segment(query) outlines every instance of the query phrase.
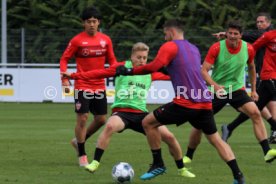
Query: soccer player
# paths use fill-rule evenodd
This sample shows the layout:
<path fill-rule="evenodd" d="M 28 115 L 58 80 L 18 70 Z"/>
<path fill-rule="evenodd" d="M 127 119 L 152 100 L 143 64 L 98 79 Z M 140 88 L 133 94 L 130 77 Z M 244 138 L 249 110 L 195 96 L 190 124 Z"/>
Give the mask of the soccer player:
<path fill-rule="evenodd" d="M 71 58 L 75 57 L 77 68 L 77 72 L 84 72 L 99 69 L 103 69 L 106 59 L 111 65 L 117 62 L 114 53 L 111 39 L 106 35 L 97 31 L 100 24 L 101 16 L 100 12 L 94 7 L 90 7 L 83 10 L 81 17 L 82 21 L 83 21 L 84 31 L 72 38 L 62 56 L 60 60 L 60 72 L 67 72 L 67 63 Z M 106 122 L 107 106 L 107 102 L 105 88 L 105 83 L 104 79 L 99 79 L 85 80 L 81 79 L 76 81 L 74 86 L 75 110 L 77 116 L 77 120 L 75 128 L 75 134 L 76 138 L 71 141 L 72 145 L 78 147 L 79 165 L 82 166 L 88 165 L 85 149 L 85 142 L 87 138 L 95 133 Z M 62 77 L 62 84 L 65 89 L 65 93 L 69 91 L 69 83 L 68 79 Z M 88 119 L 89 111 L 94 115 L 94 119 L 86 130 L 86 123 Z"/>
<path fill-rule="evenodd" d="M 91 172 L 95 172 L 99 167 L 101 158 L 109 143 L 112 135 L 116 132 L 122 132 L 126 129 L 131 129 L 139 133 L 146 134 L 142 126 L 142 120 L 148 113 L 146 106 L 147 93 L 151 85 L 151 82 L 155 80 L 169 80 L 169 77 L 159 72 L 157 72 L 150 75 L 124 76 L 115 77 L 115 100 L 112 106 L 112 113 L 98 139 L 96 148 L 94 154 L 94 158 L 90 165 L 84 167 Z M 123 66 L 130 68 L 141 66 L 146 64 L 148 56 L 149 48 L 146 44 L 139 42 L 133 45 L 131 56 L 131 59 L 114 65 L 107 69 L 99 70 L 95 70 L 87 72 L 72 73 L 64 73 L 65 76 L 76 80 L 83 79 L 83 80 L 110 77 L 115 75 L 117 66 Z M 182 159 L 182 153 L 180 145 L 172 133 L 168 130 L 166 126 L 160 126 L 158 129 L 161 135 L 162 139 L 168 146 L 178 168 L 178 174 L 187 177 L 196 177 L 193 173 L 189 172 L 187 168 L 185 168 Z"/>
<path fill-rule="evenodd" d="M 214 87 L 214 92 L 221 90 L 225 91 L 227 93 L 222 96 L 215 96 L 212 102 L 213 104 L 213 112 L 217 113 L 228 103 L 236 109 L 248 115 L 252 121 L 255 135 L 262 148 L 264 155 L 264 160 L 267 162 L 272 162 L 276 157 L 276 150 L 270 148 L 267 138 L 267 133 L 259 111 L 256 105 L 251 99 L 258 100 L 258 96 L 255 90 L 255 83 L 256 79 L 255 75 L 254 54 L 254 48 L 248 43 L 241 40 L 242 28 L 238 21 L 233 21 L 228 24 L 226 33 L 227 35 L 227 39 L 216 43 L 211 46 L 206 57 L 202 67 L 202 73 L 203 77 L 208 84 Z M 184 158 L 184 162 L 188 161 L 193 158 L 194 151 L 199 144 L 200 143 L 201 131 L 193 128 L 190 136 L 188 149 L 186 155 Z M 247 94 L 244 88 L 244 73 L 246 65 L 248 66 L 251 84 L 251 98 Z M 208 72 L 213 65 L 212 77 Z"/>
<path fill-rule="evenodd" d="M 242 35 L 242 39 L 245 41 L 252 43 L 256 41 L 263 33 L 269 31 L 273 29 L 271 23 L 271 16 L 267 13 L 262 12 L 264 13 L 259 13 L 256 20 L 256 25 L 258 29 L 253 31 L 244 31 Z M 275 144 L 276 142 L 276 98 L 272 98 L 270 102 L 267 105 L 267 107 L 264 107 L 261 111 L 261 113 L 263 117 L 270 125 L 271 131 L 271 135 L 269 139 L 269 143 L 271 143 Z M 226 125 L 222 125 L 222 138 L 225 142 L 228 139 L 234 130 L 236 128 L 241 124 L 247 119 L 248 119 L 246 115 L 244 113 L 240 113 L 240 115 L 233 121 L 230 124 Z M 262 69 L 265 51 L 265 47 L 262 47 L 256 52 L 255 61 L 256 70 L 257 74 L 257 88 L 259 87 L 260 81 L 261 69 Z"/>
<path fill-rule="evenodd" d="M 184 39 L 183 24 L 175 18 L 164 23 L 164 31 L 166 43 L 161 46 L 155 59 L 149 64 L 132 69 L 121 66 L 117 68 L 117 73 L 123 75 L 127 75 L 146 74 L 154 72 L 165 66 L 166 66 L 175 91 L 175 97 L 173 101 L 158 108 L 144 118 L 142 123 L 145 130 L 150 147 L 152 152 L 153 162 L 149 169 L 145 174 L 141 176 L 141 179 L 150 179 L 163 173 L 166 169 L 162 157 L 160 144 L 161 138 L 158 128 L 159 127 L 166 124 L 175 124 L 180 125 L 188 121 L 189 121 L 194 128 L 199 131 L 202 130 L 210 142 L 217 150 L 222 159 L 226 162 L 231 169 L 234 177 L 234 183 L 239 184 L 244 184 L 244 177 L 238 166 L 236 159 L 229 145 L 222 140 L 217 131 L 212 111 L 212 102 L 210 93 L 200 72 L 201 66 L 201 60 L 199 51 L 197 47 Z"/>

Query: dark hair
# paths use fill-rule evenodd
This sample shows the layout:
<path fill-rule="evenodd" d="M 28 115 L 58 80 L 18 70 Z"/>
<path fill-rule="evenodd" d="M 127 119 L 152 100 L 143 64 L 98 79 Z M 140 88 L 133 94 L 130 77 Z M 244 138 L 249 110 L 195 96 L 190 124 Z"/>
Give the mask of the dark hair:
<path fill-rule="evenodd" d="M 257 14 L 257 17 L 262 16 L 266 17 L 267 21 L 270 22 L 271 20 L 272 19 L 270 14 L 266 12 L 261 12 Z"/>
<path fill-rule="evenodd" d="M 93 17 L 100 20 L 102 17 L 101 13 L 94 7 L 92 6 L 93 7 L 89 7 L 83 10 L 81 17 L 81 18 L 83 21 Z"/>
<path fill-rule="evenodd" d="M 163 28 L 175 27 L 176 28 L 182 31 L 184 31 L 184 26 L 182 22 L 178 19 L 171 19 L 169 20 L 168 20 L 164 23 Z"/>
<path fill-rule="evenodd" d="M 231 28 L 237 29 L 241 34 L 243 32 L 242 23 L 241 25 L 240 21 L 236 20 L 232 20 L 231 22 L 230 20 L 227 26 L 227 31 L 230 27 Z"/>

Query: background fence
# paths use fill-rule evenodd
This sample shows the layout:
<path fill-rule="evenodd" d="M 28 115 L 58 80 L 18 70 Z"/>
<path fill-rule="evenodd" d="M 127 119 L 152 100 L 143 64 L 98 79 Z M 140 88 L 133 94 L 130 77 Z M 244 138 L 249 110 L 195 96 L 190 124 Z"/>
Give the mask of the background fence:
<path fill-rule="evenodd" d="M 77 29 L 71 29 L 67 31 L 55 29 L 39 29 L 41 30 L 33 29 L 35 30 L 22 28 L 20 29 L 8 29 L 7 48 L 8 51 L 7 56 L 7 63 L 59 63 L 59 60 L 64 50 L 72 37 L 77 34 L 83 30 Z M 148 31 L 140 36 L 132 31 L 122 29 L 114 31 L 102 30 L 102 32 L 109 35 L 113 41 L 114 51 L 118 60 L 119 61 L 124 60 L 129 58 L 131 50 L 133 44 L 139 41 L 146 43 L 150 46 L 150 52 L 149 59 L 153 59 L 156 54 L 158 49 L 163 42 L 164 44 L 164 36 L 162 30 L 156 30 Z M 208 47 L 217 40 L 213 37 L 212 37 L 210 32 L 206 32 L 195 30 L 187 30 L 184 37 L 199 47 L 203 58 L 208 50 Z M 72 64 L 75 61 L 71 61 Z"/>

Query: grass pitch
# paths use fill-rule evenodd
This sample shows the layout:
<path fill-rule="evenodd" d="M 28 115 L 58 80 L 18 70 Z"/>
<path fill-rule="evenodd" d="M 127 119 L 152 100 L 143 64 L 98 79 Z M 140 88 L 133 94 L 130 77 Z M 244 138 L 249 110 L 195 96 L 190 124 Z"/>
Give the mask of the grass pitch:
<path fill-rule="evenodd" d="M 124 161 L 129 163 L 134 167 L 135 175 L 133 183 L 138 184 L 177 184 L 181 183 L 198 184 L 228 184 L 232 183 L 232 173 L 226 164 L 219 158 L 217 153 L 207 141 L 204 137 L 201 144 L 195 154 L 193 162 L 190 166 L 192 172 L 196 174 L 196 178 L 192 179 L 178 176 L 176 167 L 172 158 L 169 154 L 166 145 L 162 145 L 162 152 L 167 168 L 167 173 L 152 180 L 148 181 L 140 181 L 139 176 L 148 170 L 149 164 L 151 161 L 151 154 L 146 139 L 143 135 L 128 130 L 123 133 L 114 135 L 109 146 L 102 159 L 99 170 L 93 174 L 87 172 L 78 166 L 76 154 L 69 142 L 74 135 L 75 117 L 74 108 L 73 104 L 47 104 L 25 103 L 0 103 L 0 184 L 7 184 L 112 184 L 111 170 L 113 165 L 120 161 Z M 240 167 L 245 175 L 247 184 L 275 183 L 276 178 L 275 174 L 276 168 L 276 163 L 268 164 L 264 162 L 262 150 L 254 137 L 251 121 L 247 121 L 237 129 L 229 140 L 237 158 Z M 170 125 L 169 129 L 174 132 L 182 146 L 183 153 L 185 153 L 190 130 L 191 126 L 187 123 L 177 128 L 175 125 Z M 221 124 L 231 121 L 238 113 L 230 107 L 226 107 L 221 112 L 216 115 L 217 126 L 220 133 L 220 128 Z M 93 137 L 89 139 L 86 145 L 86 151 L 91 162 L 99 131 Z M 158 106 L 149 104 L 149 109 L 152 110 Z"/>

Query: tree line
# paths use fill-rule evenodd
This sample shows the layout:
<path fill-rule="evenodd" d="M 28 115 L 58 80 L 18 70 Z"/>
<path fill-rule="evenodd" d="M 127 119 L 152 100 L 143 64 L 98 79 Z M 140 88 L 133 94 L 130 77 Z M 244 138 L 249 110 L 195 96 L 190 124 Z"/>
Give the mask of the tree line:
<path fill-rule="evenodd" d="M 158 48 L 163 42 L 162 26 L 166 19 L 179 18 L 185 23 L 185 37 L 198 46 L 204 56 L 210 46 L 215 40 L 210 33 L 223 30 L 226 23 L 231 19 L 240 19 L 246 29 L 255 29 L 255 21 L 257 13 L 265 11 L 271 13 L 272 17 L 276 18 L 276 1 L 262 0 L 115 0 L 46 0 L 7 0 L 8 46 L 8 59 L 14 62 L 19 62 L 17 58 L 20 53 L 20 37 L 11 35 L 20 34 L 20 29 L 24 28 L 26 35 L 25 57 L 27 63 L 58 63 L 60 57 L 70 39 L 76 34 L 82 30 L 80 15 L 84 8 L 93 5 L 99 9 L 102 13 L 103 17 L 101 24 L 101 30 L 110 36 L 114 43 L 114 49 L 118 60 L 128 59 L 132 44 L 138 41 L 143 41 L 151 47 L 150 58 L 153 58 Z"/>

